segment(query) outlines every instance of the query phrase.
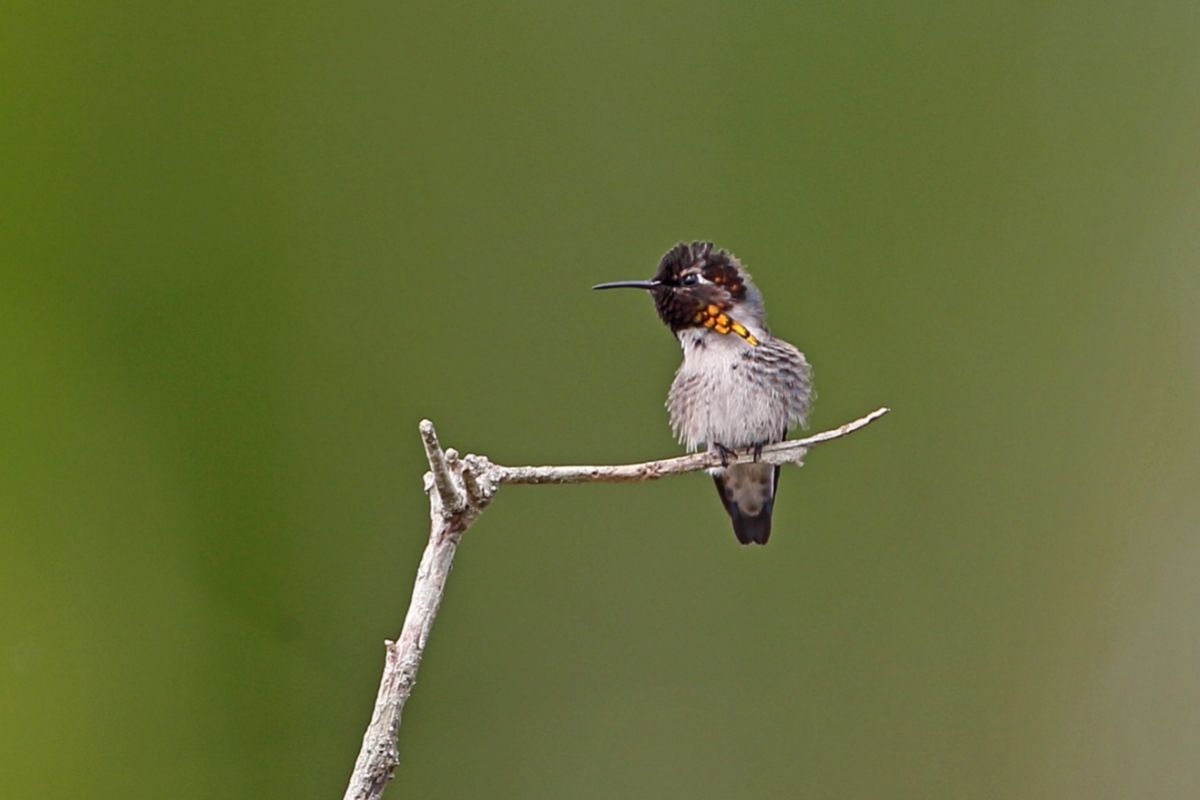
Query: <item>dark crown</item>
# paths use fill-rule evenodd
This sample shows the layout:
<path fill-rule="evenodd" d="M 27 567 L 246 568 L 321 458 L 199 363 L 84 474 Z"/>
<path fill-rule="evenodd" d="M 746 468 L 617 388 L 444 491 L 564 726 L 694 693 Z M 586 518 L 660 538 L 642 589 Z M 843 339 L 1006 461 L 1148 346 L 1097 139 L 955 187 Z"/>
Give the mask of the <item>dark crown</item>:
<path fill-rule="evenodd" d="M 709 281 L 726 289 L 736 303 L 745 297 L 745 284 L 741 272 L 742 267 L 734 255 L 723 249 L 713 252 L 713 242 L 696 241 L 689 244 L 681 242 L 669 250 L 662 258 L 654 279 L 673 288 L 683 286 L 683 279 L 690 273 L 700 274 Z"/>

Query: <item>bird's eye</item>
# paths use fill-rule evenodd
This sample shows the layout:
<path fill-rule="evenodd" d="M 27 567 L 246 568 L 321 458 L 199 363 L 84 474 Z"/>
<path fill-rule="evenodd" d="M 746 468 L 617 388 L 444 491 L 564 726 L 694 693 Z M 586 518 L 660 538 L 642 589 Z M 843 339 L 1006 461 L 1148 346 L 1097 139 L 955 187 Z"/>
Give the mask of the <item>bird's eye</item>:
<path fill-rule="evenodd" d="M 692 273 L 683 277 L 681 281 L 681 285 L 689 286 L 696 285 L 699 281 L 699 275 L 696 273 Z"/>

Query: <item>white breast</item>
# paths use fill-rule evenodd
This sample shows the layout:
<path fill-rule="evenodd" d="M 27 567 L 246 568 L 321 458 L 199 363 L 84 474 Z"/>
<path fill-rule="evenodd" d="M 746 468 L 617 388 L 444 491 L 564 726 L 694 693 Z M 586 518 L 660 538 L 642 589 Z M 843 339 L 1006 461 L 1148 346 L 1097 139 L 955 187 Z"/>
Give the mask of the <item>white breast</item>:
<path fill-rule="evenodd" d="M 767 382 L 756 359 L 746 358 L 747 350 L 753 346 L 737 335 L 720 335 L 704 329 L 688 329 L 678 334 L 684 353 L 684 361 L 677 373 L 668 397 L 672 427 L 679 439 L 691 449 L 720 444 L 734 449 L 781 439 L 787 425 L 787 408 L 778 394 L 763 384 Z M 760 339 L 767 334 L 754 331 Z"/>

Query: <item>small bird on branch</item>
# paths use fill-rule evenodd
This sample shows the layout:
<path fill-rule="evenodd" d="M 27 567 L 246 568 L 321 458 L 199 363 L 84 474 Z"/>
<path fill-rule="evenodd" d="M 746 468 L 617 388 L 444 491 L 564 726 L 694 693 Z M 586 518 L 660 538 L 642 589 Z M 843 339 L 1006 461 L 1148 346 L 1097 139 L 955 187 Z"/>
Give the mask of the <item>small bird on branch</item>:
<path fill-rule="evenodd" d="M 763 446 L 784 440 L 791 425 L 805 426 L 814 395 L 811 370 L 802 352 L 789 343 L 771 335 L 766 325 L 762 296 L 737 258 L 726 250 L 715 250 L 712 241 L 677 244 L 664 255 L 652 280 L 600 283 L 594 289 L 637 288 L 650 291 L 659 316 L 680 341 L 684 358 L 669 391 L 667 404 L 674 433 L 691 451 L 704 447 L 721 455 L 722 466 L 709 469 L 722 502 L 732 521 L 735 536 L 741 544 L 767 544 L 781 467 L 758 462 Z M 740 449 L 753 457 L 752 462 L 727 463 Z"/>

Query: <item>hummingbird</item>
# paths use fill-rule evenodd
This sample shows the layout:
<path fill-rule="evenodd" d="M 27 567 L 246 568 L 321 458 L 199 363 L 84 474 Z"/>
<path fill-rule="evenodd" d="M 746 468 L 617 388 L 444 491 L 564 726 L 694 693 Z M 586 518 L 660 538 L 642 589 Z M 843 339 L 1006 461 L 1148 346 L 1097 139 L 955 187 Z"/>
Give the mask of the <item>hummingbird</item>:
<path fill-rule="evenodd" d="M 732 254 L 708 241 L 675 244 L 662 258 L 652 280 L 599 283 L 593 289 L 632 288 L 649 290 L 660 318 L 677 338 L 684 357 L 666 399 L 673 433 L 692 451 L 703 448 L 720 454 L 722 466 L 709 469 L 739 544 L 767 544 L 781 468 L 759 462 L 762 446 L 784 440 L 791 425 L 805 426 L 814 395 L 811 369 L 802 351 L 768 331 L 762 297 L 742 263 Z M 729 464 L 740 448 L 753 460 Z"/>

